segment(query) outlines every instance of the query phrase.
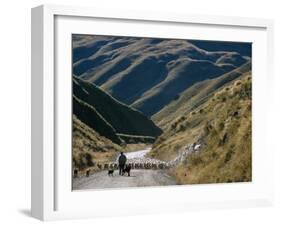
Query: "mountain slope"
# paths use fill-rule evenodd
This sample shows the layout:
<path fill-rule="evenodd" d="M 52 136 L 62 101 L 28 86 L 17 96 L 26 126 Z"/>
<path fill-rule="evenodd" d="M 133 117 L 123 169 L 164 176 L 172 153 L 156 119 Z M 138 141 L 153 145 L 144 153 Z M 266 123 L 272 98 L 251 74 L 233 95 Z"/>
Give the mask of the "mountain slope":
<path fill-rule="evenodd" d="M 251 132 L 251 76 L 248 72 L 243 74 L 236 79 L 226 84 L 211 95 L 208 98 L 205 102 L 199 105 L 191 111 L 187 112 L 176 118 L 154 144 L 150 154 L 154 157 L 164 160 L 169 160 L 174 158 L 185 149 L 188 145 L 197 144 L 201 145 L 200 151 L 191 154 L 179 165 L 172 171 L 180 184 L 201 183 L 240 182 L 251 181 Z"/>
<path fill-rule="evenodd" d="M 110 134 L 105 136 L 117 143 L 121 143 L 112 134 L 124 134 L 142 136 L 149 136 L 156 137 L 161 134 L 161 130 L 149 119 L 141 113 L 119 102 L 103 91 L 99 88 L 92 84 L 84 81 L 78 78 L 73 78 L 73 88 L 74 114 L 82 121 L 101 134 L 109 133 Z"/>
<path fill-rule="evenodd" d="M 187 40 L 178 40 L 143 38 L 120 37 L 100 36 L 88 36 L 75 36 L 73 54 L 73 70 L 75 75 L 99 86 L 111 95 L 116 99 L 141 111 L 147 116 L 151 116 L 161 110 L 164 106 L 168 104 L 179 94 L 194 84 L 203 80 L 217 77 L 238 67 L 245 63 L 250 58 L 242 56 L 239 52 L 231 51 L 208 51 L 199 48 Z"/>
<path fill-rule="evenodd" d="M 141 97 L 132 104 L 131 106 L 141 111 L 147 115 L 152 115 L 158 112 L 178 95 L 182 92 L 190 87 L 194 84 L 198 82 L 202 81 L 208 78 L 213 78 L 221 75 L 226 71 L 222 68 L 217 66 L 211 62 L 207 61 L 193 60 L 188 59 L 186 60 L 181 60 L 180 65 L 170 71 L 166 79 L 159 83 L 147 92 L 143 93 Z"/>
<path fill-rule="evenodd" d="M 226 84 L 237 78 L 246 72 L 250 72 L 251 68 L 251 62 L 247 62 L 238 68 L 219 77 L 212 79 L 207 79 L 201 82 L 199 82 L 192 86 L 188 89 L 183 92 L 172 101 L 160 111 L 154 115 L 153 115 L 152 119 L 158 126 L 164 130 L 168 128 L 173 120 L 181 116 L 207 101 L 210 96 L 220 88 Z"/>
<path fill-rule="evenodd" d="M 73 118 L 73 126 L 72 130 L 73 132 L 72 141 L 73 147 L 72 145 L 73 151 L 73 168 L 83 169 L 89 167 L 93 166 L 97 160 L 100 161 L 104 158 L 107 159 L 111 157 L 115 153 L 121 151 L 121 147 L 115 144 L 110 140 L 104 137 L 99 134 L 82 122 L 74 115 Z"/>
<path fill-rule="evenodd" d="M 122 140 L 116 135 L 116 130 L 97 112 L 95 108 L 79 99 L 74 95 L 73 96 L 73 114 L 77 117 L 84 123 L 86 124 L 100 134 L 100 135 L 105 137 L 109 139 L 113 142 L 118 144 L 122 144 Z"/>
<path fill-rule="evenodd" d="M 240 54 L 240 55 L 245 56 L 251 57 L 252 56 L 252 52 L 251 47 L 252 43 L 248 42 L 244 42 L 242 46 L 240 42 L 234 42 L 216 41 L 196 40 L 189 40 L 189 42 L 190 42 L 198 47 L 207 51 L 217 51 L 236 52 Z"/>

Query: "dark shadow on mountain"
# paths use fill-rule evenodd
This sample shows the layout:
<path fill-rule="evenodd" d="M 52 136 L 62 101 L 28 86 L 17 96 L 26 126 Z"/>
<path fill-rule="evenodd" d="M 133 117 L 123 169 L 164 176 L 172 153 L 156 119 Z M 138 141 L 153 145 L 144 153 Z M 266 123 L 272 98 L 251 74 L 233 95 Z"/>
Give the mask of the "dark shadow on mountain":
<path fill-rule="evenodd" d="M 190 43 L 192 43 L 198 47 L 208 51 L 222 51 L 233 52 L 237 52 L 243 56 L 246 56 L 251 57 L 252 55 L 252 51 L 251 46 L 252 48 L 252 43 L 243 42 L 236 42 L 218 41 L 214 41 L 196 40 L 189 40 Z"/>

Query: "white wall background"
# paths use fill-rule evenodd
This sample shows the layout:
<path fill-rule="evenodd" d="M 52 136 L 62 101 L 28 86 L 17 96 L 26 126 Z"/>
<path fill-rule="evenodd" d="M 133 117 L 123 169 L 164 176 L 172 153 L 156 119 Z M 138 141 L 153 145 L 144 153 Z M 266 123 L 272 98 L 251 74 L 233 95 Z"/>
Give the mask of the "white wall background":
<path fill-rule="evenodd" d="M 266 208 L 202 211 L 173 214 L 125 217 L 104 219 L 53 222 L 47 223 L 54 225 L 124 225 L 132 224 L 137 225 L 225 225 L 229 226 L 236 225 L 281 225 L 281 210 L 281 150 L 279 146 L 281 105 L 281 84 L 279 62 L 281 62 L 281 48 L 279 40 L 281 40 L 281 18 L 279 0 L 262 0 L 258 1 L 242 0 L 229 1 L 223 0 L 182 0 L 172 0 L 168 1 L 160 0 L 82 0 L 78 1 L 70 0 L 43 1 L 39 0 L 10 0 L 1 2 L 0 15 L 1 30 L 0 41 L 0 62 L 1 67 L 0 80 L 0 144 L 0 225 L 37 225 L 42 223 L 29 216 L 30 200 L 30 109 L 30 21 L 30 8 L 45 3 L 96 6 L 104 8 L 129 9 L 147 10 L 212 15 L 224 15 L 254 17 L 271 18 L 275 20 L 275 41 L 274 46 L 275 54 L 275 101 L 270 112 L 271 116 L 268 125 L 271 132 L 270 139 L 272 147 L 275 151 L 275 172 L 270 177 L 275 176 L 275 197 L 276 201 L 274 207 Z"/>

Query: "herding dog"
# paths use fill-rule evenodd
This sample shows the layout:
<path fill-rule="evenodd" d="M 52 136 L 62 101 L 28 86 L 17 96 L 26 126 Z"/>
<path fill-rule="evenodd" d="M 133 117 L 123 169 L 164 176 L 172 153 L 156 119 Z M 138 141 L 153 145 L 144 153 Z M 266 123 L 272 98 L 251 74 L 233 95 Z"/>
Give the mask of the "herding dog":
<path fill-rule="evenodd" d="M 74 169 L 74 177 L 77 178 L 78 176 L 78 169 Z"/>
<path fill-rule="evenodd" d="M 113 169 L 109 169 L 108 172 L 108 176 L 111 176 L 109 175 L 113 176 L 114 170 Z"/>
<path fill-rule="evenodd" d="M 128 166 L 127 164 L 123 170 L 122 175 L 126 174 L 125 173 L 129 174 L 127 175 L 130 176 L 131 165 L 129 163 Z"/>

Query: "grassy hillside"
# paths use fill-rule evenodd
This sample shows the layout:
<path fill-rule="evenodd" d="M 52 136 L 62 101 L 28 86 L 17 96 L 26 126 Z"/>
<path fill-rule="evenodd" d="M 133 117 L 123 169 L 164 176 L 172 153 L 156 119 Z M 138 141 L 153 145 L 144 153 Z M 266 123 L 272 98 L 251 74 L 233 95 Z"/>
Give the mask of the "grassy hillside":
<path fill-rule="evenodd" d="M 73 78 L 73 112 L 80 120 L 102 135 L 110 139 L 114 142 L 120 144 L 122 140 L 115 134 L 122 134 L 136 136 L 147 136 L 156 137 L 161 134 L 162 131 L 149 119 L 141 113 L 119 102 L 103 91 L 99 88 L 92 84 L 84 81 L 78 78 Z"/>
<path fill-rule="evenodd" d="M 117 145 L 110 140 L 100 135 L 92 129 L 82 122 L 73 114 L 73 134 L 72 138 L 73 148 L 73 167 L 81 170 L 90 167 L 94 166 L 96 161 L 103 161 L 110 160 L 117 152 L 121 151 L 121 146 Z"/>
<path fill-rule="evenodd" d="M 220 44 L 220 50 L 223 50 L 223 46 L 227 47 L 227 51 L 208 51 L 198 47 L 195 42 L 190 42 L 187 40 L 172 40 L 166 39 L 144 38 L 100 36 L 73 35 L 73 71 L 75 75 L 100 87 L 119 101 L 137 109 L 149 117 L 158 112 L 186 89 L 199 82 L 217 77 L 239 67 L 249 59 L 249 56 L 245 57 L 235 50 L 252 49 L 249 44 L 228 43 Z"/>
<path fill-rule="evenodd" d="M 152 117 L 153 121 L 161 128 L 164 130 L 168 129 L 173 121 L 175 119 L 189 113 L 191 111 L 208 100 L 218 89 L 222 87 L 226 84 L 236 79 L 242 75 L 242 74 L 251 70 L 251 62 L 247 62 L 238 68 L 221 76 L 217 78 L 212 79 L 208 79 L 197 83 L 176 97 L 170 104 L 166 106 L 160 111 Z"/>
<path fill-rule="evenodd" d="M 177 117 L 157 140 L 153 146 L 151 154 L 154 157 L 165 160 L 169 160 L 175 158 L 187 145 L 195 143 L 202 145 L 201 151 L 192 154 L 181 164 L 174 169 L 172 173 L 175 175 L 180 184 L 231 182 L 251 181 L 251 174 L 252 170 L 251 161 L 251 84 L 251 77 L 249 73 L 244 73 L 235 80 L 226 84 L 212 95 L 206 101 L 189 112 Z"/>

